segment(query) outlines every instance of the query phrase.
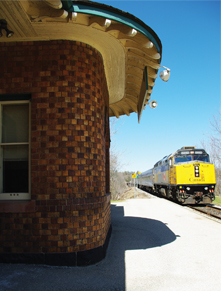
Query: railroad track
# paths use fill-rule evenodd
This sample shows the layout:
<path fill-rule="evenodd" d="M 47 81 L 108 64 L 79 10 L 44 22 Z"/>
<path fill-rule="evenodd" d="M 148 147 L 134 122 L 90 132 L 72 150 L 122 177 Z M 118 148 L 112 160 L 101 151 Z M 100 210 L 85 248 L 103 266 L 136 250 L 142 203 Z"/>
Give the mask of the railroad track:
<path fill-rule="evenodd" d="M 188 207 L 205 214 L 207 215 L 215 218 L 221 220 L 221 207 L 214 205 L 210 204 L 207 204 L 203 205 L 188 205 Z"/>

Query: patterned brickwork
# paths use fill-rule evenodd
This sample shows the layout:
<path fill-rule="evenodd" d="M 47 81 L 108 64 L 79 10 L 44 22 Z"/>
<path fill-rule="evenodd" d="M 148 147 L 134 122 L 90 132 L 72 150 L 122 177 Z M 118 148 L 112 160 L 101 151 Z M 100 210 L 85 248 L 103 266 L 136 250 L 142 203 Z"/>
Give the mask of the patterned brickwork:
<path fill-rule="evenodd" d="M 0 94 L 6 94 L 31 93 L 31 198 L 35 203 L 35 211 L 27 212 L 0 213 L 0 253 L 8 252 L 17 253 L 58 253 L 77 252 L 92 249 L 103 245 L 110 226 L 110 215 L 109 186 L 109 141 L 108 94 L 102 57 L 98 51 L 83 43 L 72 41 L 47 41 L 43 42 L 0 43 L 0 61 L 1 65 L 0 78 Z"/>

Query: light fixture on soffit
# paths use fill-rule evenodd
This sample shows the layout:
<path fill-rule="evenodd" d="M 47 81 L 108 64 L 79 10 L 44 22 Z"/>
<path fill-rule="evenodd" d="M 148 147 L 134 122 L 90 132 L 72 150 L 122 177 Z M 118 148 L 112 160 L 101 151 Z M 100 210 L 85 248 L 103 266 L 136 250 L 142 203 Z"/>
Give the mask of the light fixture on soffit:
<path fill-rule="evenodd" d="M 6 35 L 8 38 L 13 36 L 14 34 L 14 32 L 9 30 L 7 27 L 7 21 L 4 19 L 0 19 L 0 37 L 1 37 L 3 36 L 2 31 L 3 28 L 6 32 Z"/>

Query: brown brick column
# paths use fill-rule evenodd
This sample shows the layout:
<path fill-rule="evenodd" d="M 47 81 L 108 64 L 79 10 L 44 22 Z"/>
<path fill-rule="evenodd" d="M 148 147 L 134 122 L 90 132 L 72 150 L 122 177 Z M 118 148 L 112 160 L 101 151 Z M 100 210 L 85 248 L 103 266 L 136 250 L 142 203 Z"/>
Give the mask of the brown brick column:
<path fill-rule="evenodd" d="M 103 258 L 105 254 L 104 246 L 110 226 L 110 206 L 109 185 L 109 126 L 108 109 L 109 101 L 102 56 L 94 48 L 82 43 L 71 41 L 52 41 L 50 42 L 0 43 L 0 60 L 2 67 L 0 90 L 0 94 L 31 93 L 31 203 L 36 205 L 31 210 L 23 207 L 21 201 L 17 206 L 0 202 L 0 257 L 5 258 L 4 254 L 17 262 L 16 254 L 26 254 L 23 259 L 27 256 L 30 263 L 35 260 L 27 254 L 34 255 L 38 262 L 53 264 L 83 265 L 92 263 Z"/>

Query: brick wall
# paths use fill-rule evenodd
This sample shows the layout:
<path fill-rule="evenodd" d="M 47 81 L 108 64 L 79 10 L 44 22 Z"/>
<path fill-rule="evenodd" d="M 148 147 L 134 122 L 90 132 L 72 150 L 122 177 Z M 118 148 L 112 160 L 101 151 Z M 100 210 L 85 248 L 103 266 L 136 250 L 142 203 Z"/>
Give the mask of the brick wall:
<path fill-rule="evenodd" d="M 58 41 L 11 43 L 0 43 L 0 61 L 1 65 L 0 78 L 0 94 L 31 93 L 31 202 L 35 207 L 23 207 L 21 202 L 17 206 L 1 202 L 0 206 L 0 254 L 28 253 L 32 254 L 63 253 L 74 253 L 95 249 L 104 245 L 110 225 L 110 196 L 106 195 L 109 191 L 109 124 L 108 111 L 109 101 L 102 57 L 98 51 L 82 42 Z"/>

